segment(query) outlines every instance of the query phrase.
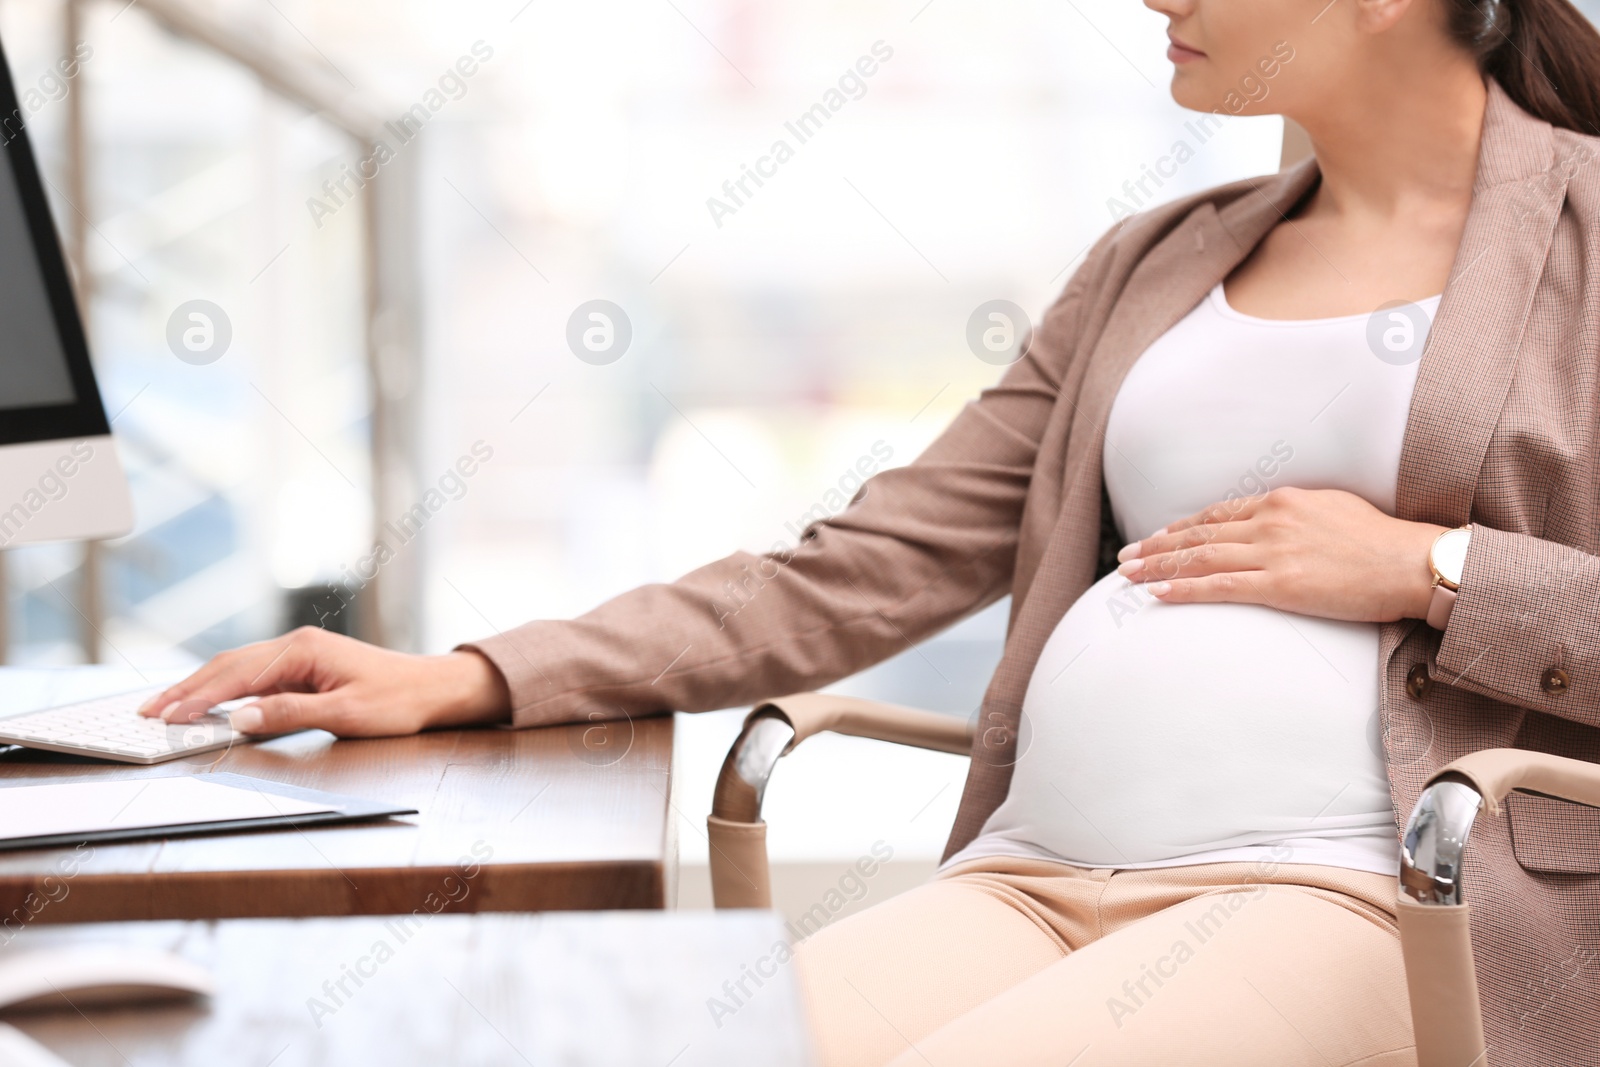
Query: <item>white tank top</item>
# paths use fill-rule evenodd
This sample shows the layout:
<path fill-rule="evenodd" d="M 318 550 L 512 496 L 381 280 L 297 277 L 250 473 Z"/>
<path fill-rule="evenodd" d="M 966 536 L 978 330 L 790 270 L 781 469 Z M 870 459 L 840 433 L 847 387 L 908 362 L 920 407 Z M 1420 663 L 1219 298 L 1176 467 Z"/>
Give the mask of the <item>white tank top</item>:
<path fill-rule="evenodd" d="M 1378 626 L 1291 615 L 1262 605 L 1161 603 L 1113 572 L 1085 592 L 1061 619 L 1042 652 L 1025 697 L 1018 759 L 1007 797 L 974 841 L 948 862 L 1000 854 L 1055 859 L 1090 867 L 1148 867 L 1242 860 L 1323 864 L 1392 874 L 1398 871 L 1398 845 L 1378 719 Z M 1150 346 L 1131 369 L 1112 404 L 1105 438 L 1104 475 L 1118 529 L 1129 542 L 1218 501 L 1285 486 L 1348 490 L 1393 515 L 1400 452 L 1420 353 L 1440 297 L 1370 315 L 1291 321 L 1258 319 L 1231 309 L 1220 284 L 1193 311 Z"/>

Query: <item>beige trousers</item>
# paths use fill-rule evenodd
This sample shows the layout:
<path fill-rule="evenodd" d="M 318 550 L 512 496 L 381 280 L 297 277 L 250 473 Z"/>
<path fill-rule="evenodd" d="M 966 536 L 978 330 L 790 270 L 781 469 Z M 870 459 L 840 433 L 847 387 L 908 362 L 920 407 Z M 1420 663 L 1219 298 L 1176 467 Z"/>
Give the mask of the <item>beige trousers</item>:
<path fill-rule="evenodd" d="M 1176 1067 L 1414 1067 L 1415 1055 L 1395 914 L 1395 878 L 1320 865 L 1225 863 L 1146 870 L 1089 869 L 1037 860 L 989 858 L 959 865 L 919 887 L 825 928 L 797 947 L 796 962 L 822 1067 Z"/>

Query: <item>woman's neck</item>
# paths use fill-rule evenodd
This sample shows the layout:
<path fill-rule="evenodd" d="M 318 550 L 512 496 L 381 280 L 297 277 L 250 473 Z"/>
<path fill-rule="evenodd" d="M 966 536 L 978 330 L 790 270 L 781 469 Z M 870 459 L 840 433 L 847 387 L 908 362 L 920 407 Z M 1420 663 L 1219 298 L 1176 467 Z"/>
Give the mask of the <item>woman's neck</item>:
<path fill-rule="evenodd" d="M 1488 88 L 1471 57 L 1440 45 L 1430 57 L 1416 41 L 1403 54 L 1386 56 L 1364 55 L 1327 83 L 1349 88 L 1321 92 L 1315 100 L 1286 99 L 1283 111 L 1306 127 L 1320 164 L 1321 182 L 1289 226 L 1276 226 L 1228 279 L 1228 300 L 1239 311 L 1265 318 L 1312 318 L 1364 313 L 1394 300 L 1416 301 L 1440 292 L 1447 284 L 1471 207 Z"/>
<path fill-rule="evenodd" d="M 1438 203 L 1458 203 L 1470 199 L 1476 172 L 1487 93 L 1486 84 L 1471 58 L 1452 52 L 1431 59 L 1384 65 L 1384 78 L 1353 78 L 1348 88 L 1309 112 L 1293 116 L 1309 133 L 1323 179 L 1309 210 L 1336 216 L 1388 219 Z"/>

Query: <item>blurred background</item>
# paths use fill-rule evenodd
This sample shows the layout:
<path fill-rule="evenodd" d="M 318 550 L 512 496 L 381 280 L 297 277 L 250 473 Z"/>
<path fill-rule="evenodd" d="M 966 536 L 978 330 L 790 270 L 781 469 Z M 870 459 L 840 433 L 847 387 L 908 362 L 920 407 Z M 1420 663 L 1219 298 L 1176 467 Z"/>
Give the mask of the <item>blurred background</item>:
<path fill-rule="evenodd" d="M 191 666 L 217 651 L 310 621 L 416 651 L 433 651 L 534 618 L 570 616 L 641 582 L 667 579 L 730 550 L 787 544 L 862 456 L 906 464 L 1003 366 L 968 343 L 969 321 L 989 301 L 1008 300 L 1036 320 L 1116 214 L 1277 167 L 1281 121 L 1234 118 L 1203 142 L 1167 94 L 1165 20 L 1137 3 L 717 0 L 456 0 L 430 3 L 365 0 L 0 0 L 0 36 L 87 306 L 100 383 L 133 487 L 138 529 L 115 543 L 24 547 L 4 553 L 6 661 L 37 666 L 97 661 L 151 670 Z M 784 767 L 770 803 L 774 860 L 820 877 L 883 838 L 910 874 L 932 868 L 957 803 L 964 761 L 825 736 Z M 1004 603 L 840 688 L 962 715 L 973 713 L 1003 639 Z M 682 722 L 677 788 L 687 901 L 693 900 L 711 782 L 739 712 Z M 170 338 L 196 299 L 213 304 L 228 335 L 203 362 L 180 358 Z M 1181 165 L 1159 164 L 1182 141 L 1193 153 Z"/>

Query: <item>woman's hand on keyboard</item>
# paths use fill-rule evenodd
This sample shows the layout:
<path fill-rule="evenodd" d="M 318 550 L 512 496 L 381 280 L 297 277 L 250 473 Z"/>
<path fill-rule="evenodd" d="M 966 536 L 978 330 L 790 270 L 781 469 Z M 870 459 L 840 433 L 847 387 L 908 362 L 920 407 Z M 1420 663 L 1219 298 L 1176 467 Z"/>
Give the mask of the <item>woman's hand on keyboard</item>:
<path fill-rule="evenodd" d="M 141 708 L 141 714 L 179 723 L 195 719 L 220 702 L 255 695 L 262 698 L 231 713 L 233 727 L 251 734 L 274 734 L 309 728 L 322 728 L 345 738 L 410 734 L 426 728 L 509 720 L 511 698 L 504 678 L 486 657 L 467 650 L 439 656 L 418 656 L 391 651 L 310 626 L 284 636 L 219 654 L 191 676 L 154 697 Z"/>
<path fill-rule="evenodd" d="M 1363 498 L 1345 491 L 1281 488 L 1259 496 L 1221 501 L 1121 550 L 1119 572 L 1165 603 L 1218 602 L 1261 604 L 1300 615 L 1350 621 L 1379 622 L 1426 617 L 1433 586 L 1428 557 L 1433 540 L 1446 527 L 1400 520 L 1384 513 Z"/>

